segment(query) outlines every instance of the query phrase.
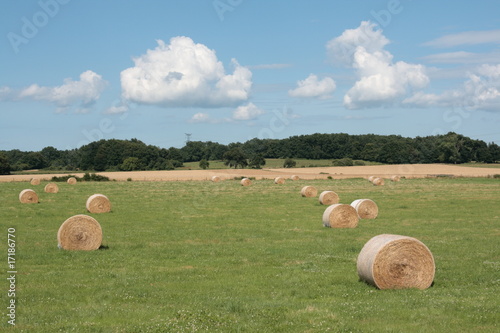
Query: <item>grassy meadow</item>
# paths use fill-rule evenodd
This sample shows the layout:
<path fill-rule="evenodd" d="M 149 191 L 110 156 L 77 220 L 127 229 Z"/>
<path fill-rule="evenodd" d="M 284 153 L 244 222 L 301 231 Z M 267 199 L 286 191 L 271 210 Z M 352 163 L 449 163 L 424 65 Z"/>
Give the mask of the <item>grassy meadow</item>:
<path fill-rule="evenodd" d="M 498 332 L 500 328 L 500 179 L 474 178 L 444 178 L 440 179 L 407 179 L 377 187 L 364 179 L 292 181 L 277 186 L 270 180 L 258 180 L 248 187 L 242 187 L 237 180 L 225 180 L 219 183 L 197 181 L 183 182 L 86 182 L 73 185 L 59 182 L 59 194 L 43 193 L 44 184 L 33 186 L 28 183 L 0 183 L 0 203 L 3 251 L 7 254 L 7 228 L 16 228 L 16 327 L 11 329 L 5 314 L 8 304 L 6 274 L 8 261 L 4 255 L 1 302 L 2 316 L 0 331 L 39 332 L 427 332 Z M 364 244 L 372 237 L 384 233 L 405 235 L 417 238 L 429 247 L 435 259 L 436 273 L 433 286 L 425 290 L 379 290 L 358 280 L 355 261 Z M 103 230 L 103 248 L 91 252 L 59 250 L 57 246 L 57 232 L 61 224 L 72 215 L 85 213 L 86 198 L 95 193 L 105 194 L 112 202 L 112 213 L 90 215 L 98 220 Z M 376 220 L 361 220 L 356 229 L 329 229 L 322 226 L 322 214 L 326 207 L 320 205 L 317 198 L 302 198 L 299 193 L 304 185 L 315 185 L 319 191 L 332 190 L 338 193 L 342 203 L 351 203 L 354 199 L 369 198 L 378 203 L 379 215 Z M 33 188 L 40 197 L 40 204 L 20 204 L 17 194 L 25 188 Z"/>

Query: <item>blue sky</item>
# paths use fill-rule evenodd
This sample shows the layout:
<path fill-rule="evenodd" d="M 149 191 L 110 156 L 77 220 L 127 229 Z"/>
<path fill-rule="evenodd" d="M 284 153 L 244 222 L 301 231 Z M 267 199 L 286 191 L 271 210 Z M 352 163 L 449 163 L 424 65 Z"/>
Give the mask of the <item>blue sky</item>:
<path fill-rule="evenodd" d="M 311 133 L 394 134 L 409 137 L 443 134 L 452 131 L 500 145 L 500 1 L 428 1 L 424 0 L 342 1 L 185 0 L 169 1 L 26 0 L 22 1 L 3 1 L 0 7 L 0 113 L 0 150 L 20 149 L 34 152 L 48 146 L 70 150 L 99 139 L 137 139 L 159 147 L 183 147 L 188 132 L 195 141 L 243 142 L 252 138 L 280 138 Z"/>

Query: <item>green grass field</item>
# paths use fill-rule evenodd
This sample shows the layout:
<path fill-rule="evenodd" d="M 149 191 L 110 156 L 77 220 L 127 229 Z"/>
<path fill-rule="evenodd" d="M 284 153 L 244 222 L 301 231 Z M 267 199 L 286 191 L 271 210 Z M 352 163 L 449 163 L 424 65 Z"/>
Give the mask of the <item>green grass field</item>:
<path fill-rule="evenodd" d="M 259 180 L 244 188 L 235 179 L 218 182 L 123 182 L 60 184 L 58 194 L 43 193 L 43 184 L 34 187 L 26 183 L 0 183 L 0 203 L 3 252 L 7 254 L 7 228 L 16 228 L 16 327 L 8 331 L 31 332 L 470 332 L 498 332 L 500 328 L 500 206 L 500 179 L 474 178 L 408 179 L 377 187 L 362 179 L 297 181 L 275 186 L 271 180 Z M 401 234 L 417 238 L 429 247 L 435 259 L 436 273 L 433 287 L 425 290 L 379 290 L 358 280 L 355 261 L 363 245 L 372 237 L 383 233 Z M 57 231 L 66 218 L 76 214 L 85 214 L 85 200 L 94 193 L 104 193 L 113 202 L 112 213 L 91 215 L 99 221 L 103 230 L 103 249 L 88 252 L 58 250 Z M 319 204 L 317 198 L 302 198 L 299 193 L 303 185 L 315 185 L 319 191 L 332 190 L 338 193 L 343 204 L 361 198 L 370 198 L 379 205 L 379 217 L 375 220 L 361 220 L 356 229 L 329 229 L 322 226 L 321 216 L 326 207 Z M 1 301 L 2 315 L 0 331 L 7 331 L 8 282 L 5 278 L 8 270 L 7 259 L 4 254 Z M 26 187 L 36 190 L 40 198 L 40 204 L 20 204 L 17 194 Z"/>

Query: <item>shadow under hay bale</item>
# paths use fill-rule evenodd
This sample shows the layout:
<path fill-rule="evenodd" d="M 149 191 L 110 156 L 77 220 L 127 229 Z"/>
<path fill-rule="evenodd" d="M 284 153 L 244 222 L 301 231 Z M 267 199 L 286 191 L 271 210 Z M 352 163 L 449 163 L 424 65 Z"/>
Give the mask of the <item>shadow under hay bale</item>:
<path fill-rule="evenodd" d="M 382 234 L 372 238 L 365 244 L 357 258 L 357 270 L 359 278 L 363 281 L 380 289 L 403 289 L 410 288 L 425 289 L 430 287 L 433 283 L 435 271 L 435 265 L 433 256 L 429 249 L 421 242 L 414 238 L 406 236 L 386 234 Z"/>

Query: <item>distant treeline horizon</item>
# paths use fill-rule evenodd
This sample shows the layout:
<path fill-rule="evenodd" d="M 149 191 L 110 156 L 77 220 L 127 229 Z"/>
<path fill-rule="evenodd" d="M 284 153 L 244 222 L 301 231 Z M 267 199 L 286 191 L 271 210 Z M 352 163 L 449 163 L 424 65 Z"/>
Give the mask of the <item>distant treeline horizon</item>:
<path fill-rule="evenodd" d="M 18 171 L 34 169 L 61 170 L 71 171 L 80 170 L 110 171 L 115 170 L 170 170 L 182 166 L 184 162 L 224 160 L 226 152 L 233 150 L 237 150 L 250 160 L 256 156 L 264 158 L 305 159 L 341 159 L 346 158 L 387 164 L 448 163 L 458 164 L 472 162 L 494 163 L 500 161 L 500 145 L 473 139 L 453 132 L 443 135 L 409 138 L 396 135 L 377 135 L 373 134 L 351 135 L 343 133 L 299 135 L 283 139 L 262 139 L 254 138 L 243 143 L 237 142 L 226 145 L 210 141 L 188 141 L 183 148 L 162 148 L 147 144 L 135 138 L 130 140 L 102 139 L 72 150 L 58 150 L 50 145 L 37 152 L 31 151 L 27 152 L 16 150 L 0 151 L 0 174 L 5 174 L 11 171 Z"/>

